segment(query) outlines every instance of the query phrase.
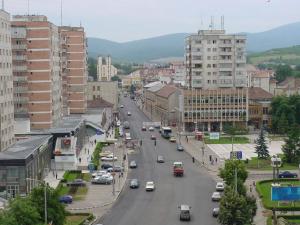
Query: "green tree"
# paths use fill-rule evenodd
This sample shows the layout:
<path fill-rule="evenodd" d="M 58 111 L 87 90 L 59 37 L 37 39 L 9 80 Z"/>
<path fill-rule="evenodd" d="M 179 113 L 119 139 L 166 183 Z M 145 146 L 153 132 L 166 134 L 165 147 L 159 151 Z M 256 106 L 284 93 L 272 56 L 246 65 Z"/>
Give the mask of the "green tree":
<path fill-rule="evenodd" d="M 91 58 L 88 58 L 88 75 L 94 78 L 94 80 L 97 80 L 97 60 L 93 58 L 89 57 Z"/>
<path fill-rule="evenodd" d="M 54 225 L 63 225 L 67 214 L 64 205 L 59 202 L 58 200 L 59 196 L 57 191 L 47 185 L 46 191 L 47 197 L 47 213 L 48 221 L 52 221 Z M 31 202 L 35 205 L 38 210 L 39 216 L 44 219 L 45 210 L 44 212 L 44 185 L 42 185 L 38 187 L 33 189 L 31 193 L 29 198 Z"/>
<path fill-rule="evenodd" d="M 292 70 L 290 66 L 288 65 L 281 65 L 277 66 L 275 73 L 275 76 L 276 80 L 280 82 L 286 79 L 286 77 L 292 76 Z"/>
<path fill-rule="evenodd" d="M 244 162 L 243 162 L 239 160 L 227 160 L 226 159 L 224 168 L 220 168 L 219 175 L 225 182 L 227 186 L 231 186 L 234 187 L 235 185 L 235 169 L 237 172 L 237 187 L 238 193 L 243 194 L 247 193 L 246 192 L 246 190 L 243 184 L 246 180 L 248 176 L 248 173 L 245 166 Z"/>
<path fill-rule="evenodd" d="M 235 192 L 233 188 L 231 187 L 227 187 L 221 200 L 220 205 L 220 212 L 218 218 L 219 222 L 223 225 L 250 225 L 252 221 L 253 215 L 252 209 L 253 210 L 255 209 L 252 204 L 248 205 L 249 202 L 247 202 L 247 197 L 246 197 Z"/>
<path fill-rule="evenodd" d="M 261 129 L 259 136 L 255 142 L 256 143 L 255 150 L 256 154 L 257 152 L 258 158 L 259 159 L 266 159 L 270 156 L 269 153 L 268 147 L 266 143 L 265 135 L 263 129 Z"/>
<path fill-rule="evenodd" d="M 111 77 L 111 81 L 116 81 L 121 82 L 121 78 L 120 80 L 119 76 L 115 75 L 116 76 Z"/>
<path fill-rule="evenodd" d="M 0 211 L 0 225 L 16 225 L 17 223 L 17 222 L 13 214 L 8 212 L 7 210 L 2 210 L 4 211 Z"/>
<path fill-rule="evenodd" d="M 282 146 L 282 150 L 284 154 L 284 159 L 289 163 L 294 162 L 298 162 L 298 161 L 300 157 L 300 130 L 298 126 L 296 125 L 295 124 L 289 132 L 288 131 L 288 136 L 285 140 L 285 144 Z"/>
<path fill-rule="evenodd" d="M 278 124 L 278 129 L 279 133 L 284 134 L 288 131 L 289 127 L 289 121 L 287 119 L 285 114 L 283 113 L 282 113 L 279 119 Z"/>

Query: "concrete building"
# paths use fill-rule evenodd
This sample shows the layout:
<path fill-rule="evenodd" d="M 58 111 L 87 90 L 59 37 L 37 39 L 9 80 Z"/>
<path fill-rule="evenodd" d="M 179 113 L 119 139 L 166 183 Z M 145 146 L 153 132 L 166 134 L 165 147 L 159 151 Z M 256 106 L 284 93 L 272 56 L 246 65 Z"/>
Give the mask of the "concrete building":
<path fill-rule="evenodd" d="M 289 96 L 297 94 L 300 94 L 300 78 L 292 77 L 288 77 L 283 81 L 277 84 L 275 88 L 274 89 L 274 95 L 284 95 Z"/>
<path fill-rule="evenodd" d="M 251 65 L 247 65 L 246 67 L 249 85 L 251 87 L 257 87 L 261 88 L 266 91 L 271 93 L 272 92 L 271 81 L 274 77 L 274 71 L 272 70 L 261 70 Z"/>
<path fill-rule="evenodd" d="M 144 97 L 144 101 L 143 99 L 144 104 L 144 108 L 150 115 L 151 119 L 156 119 L 155 116 L 157 116 L 156 109 L 156 92 L 157 92 L 162 88 L 165 86 L 165 85 L 160 82 L 154 82 L 145 86 L 143 95 Z"/>
<path fill-rule="evenodd" d="M 87 106 L 87 97 L 86 93 L 87 83 L 87 57 L 86 38 L 84 28 L 80 27 L 68 27 L 64 26 L 59 28 L 60 37 L 61 43 L 61 70 L 63 86 L 63 109 L 65 115 L 80 113 L 85 113 Z"/>
<path fill-rule="evenodd" d="M 117 109 L 118 105 L 118 82 L 110 81 L 95 81 L 93 82 L 89 82 L 87 83 L 88 85 L 87 97 L 88 101 L 98 100 L 102 99 L 107 102 L 112 104 L 115 111 Z"/>
<path fill-rule="evenodd" d="M 0 10 L 0 152 L 4 150 L 14 143 L 14 113 L 13 90 L 13 78 L 12 71 L 11 36 L 11 30 L 10 17 L 9 13 L 5 12 L 4 10 Z"/>
<path fill-rule="evenodd" d="M 97 72 L 98 81 L 110 81 L 113 76 L 117 75 L 117 69 L 112 65 L 111 61 L 111 57 L 109 56 L 104 57 L 100 56 L 98 57 Z"/>
<path fill-rule="evenodd" d="M 247 87 L 247 76 L 245 68 L 246 62 L 246 35 L 237 35 L 225 34 L 225 30 L 200 30 L 197 34 L 193 34 L 186 38 L 186 64 L 187 86 L 190 88 L 200 88 L 204 89 L 213 88 Z"/>
<path fill-rule="evenodd" d="M 22 16 L 18 15 L 13 17 L 12 26 L 12 48 L 13 62 L 15 117 L 29 117 L 31 129 L 42 129 L 49 128 L 58 123 L 62 116 L 62 80 L 60 74 L 60 43 L 58 27 L 48 21 L 46 16 L 38 15 L 31 15 Z"/>
<path fill-rule="evenodd" d="M 128 88 L 132 85 L 136 86 L 137 87 L 141 86 L 142 84 L 140 73 L 140 72 L 141 71 L 137 70 L 126 76 L 122 76 L 122 88 Z"/>

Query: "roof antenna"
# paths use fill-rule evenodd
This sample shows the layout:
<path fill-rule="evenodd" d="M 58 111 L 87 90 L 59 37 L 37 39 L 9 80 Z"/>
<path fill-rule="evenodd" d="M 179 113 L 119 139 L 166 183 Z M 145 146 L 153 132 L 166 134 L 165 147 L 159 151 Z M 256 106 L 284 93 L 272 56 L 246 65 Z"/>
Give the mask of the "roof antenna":
<path fill-rule="evenodd" d="M 61 21 L 61 27 L 63 23 L 63 5 L 62 0 L 61 1 L 61 19 L 60 17 Z"/>
<path fill-rule="evenodd" d="M 2 9 L 4 12 L 4 0 L 2 0 Z"/>
<path fill-rule="evenodd" d="M 27 7 L 27 11 L 29 12 L 27 12 L 29 17 L 30 7 L 30 0 L 28 0 L 28 2 L 26 3 L 28 3 Z"/>

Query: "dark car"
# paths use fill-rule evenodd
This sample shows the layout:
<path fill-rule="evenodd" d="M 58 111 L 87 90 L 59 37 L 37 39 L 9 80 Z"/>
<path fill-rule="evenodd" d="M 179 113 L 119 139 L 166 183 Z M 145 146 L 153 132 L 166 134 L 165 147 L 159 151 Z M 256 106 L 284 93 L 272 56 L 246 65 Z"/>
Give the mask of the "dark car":
<path fill-rule="evenodd" d="M 102 163 L 101 168 L 106 170 L 107 169 L 112 168 L 112 165 L 110 164 L 103 164 Z"/>
<path fill-rule="evenodd" d="M 293 173 L 288 171 L 284 171 L 284 172 L 279 173 L 278 177 L 281 178 L 296 178 L 299 176 L 295 173 Z"/>
<path fill-rule="evenodd" d="M 184 149 L 182 145 L 178 144 L 177 146 L 177 150 L 180 151 L 184 151 Z"/>
<path fill-rule="evenodd" d="M 124 168 L 121 166 L 114 166 L 114 168 L 112 167 L 108 168 L 107 171 L 108 172 L 120 172 L 124 171 Z"/>
<path fill-rule="evenodd" d="M 72 181 L 67 183 L 67 186 L 85 186 L 86 184 L 84 180 L 80 179 L 76 179 Z"/>
<path fill-rule="evenodd" d="M 132 168 L 137 168 L 137 164 L 136 161 L 131 161 L 129 167 Z"/>
<path fill-rule="evenodd" d="M 155 135 L 151 135 L 151 140 L 156 140 L 156 136 Z"/>
<path fill-rule="evenodd" d="M 134 189 L 139 187 L 139 183 L 137 179 L 132 179 L 130 182 L 130 188 Z"/>
<path fill-rule="evenodd" d="M 63 195 L 65 196 L 61 196 L 59 199 L 60 204 L 61 203 L 70 204 L 72 203 L 73 199 L 71 195 Z"/>

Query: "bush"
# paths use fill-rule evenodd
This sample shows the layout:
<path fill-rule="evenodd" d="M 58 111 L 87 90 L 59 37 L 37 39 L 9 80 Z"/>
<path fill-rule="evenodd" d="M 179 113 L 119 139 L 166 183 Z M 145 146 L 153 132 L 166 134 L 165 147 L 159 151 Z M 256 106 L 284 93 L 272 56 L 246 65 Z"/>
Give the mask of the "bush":
<path fill-rule="evenodd" d="M 93 157 L 92 161 L 95 166 L 98 167 L 99 167 L 100 161 L 99 163 L 100 158 L 100 154 L 104 145 L 105 145 L 105 143 L 101 143 L 99 141 L 96 145 L 95 149 L 93 153 Z"/>

